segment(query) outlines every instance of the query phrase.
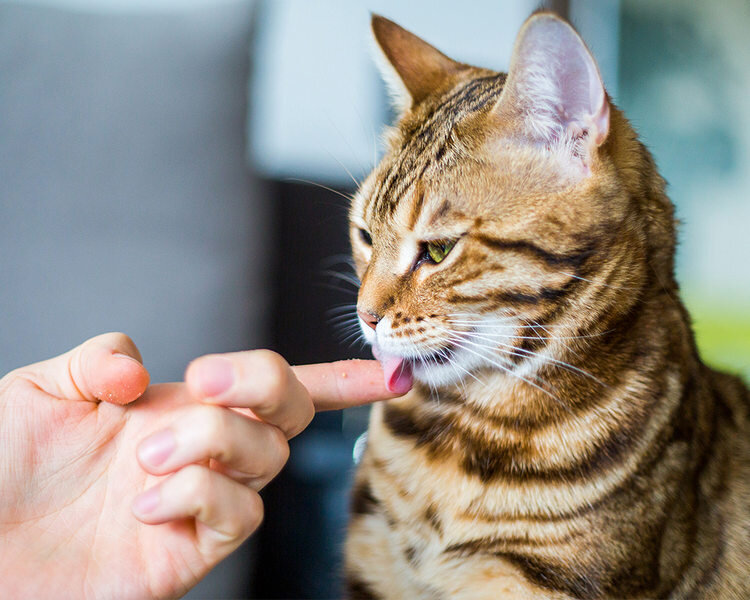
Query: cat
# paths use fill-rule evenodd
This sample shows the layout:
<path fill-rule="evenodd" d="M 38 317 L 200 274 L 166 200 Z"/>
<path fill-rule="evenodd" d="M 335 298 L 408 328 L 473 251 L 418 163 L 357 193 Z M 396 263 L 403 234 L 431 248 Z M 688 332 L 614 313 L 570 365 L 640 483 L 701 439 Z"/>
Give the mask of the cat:
<path fill-rule="evenodd" d="M 518 34 L 507 75 L 457 62 L 387 19 L 374 15 L 371 28 L 383 55 L 401 117 L 387 135 L 387 153 L 354 196 L 350 212 L 350 238 L 360 286 L 357 306 L 364 336 L 383 365 L 387 386 L 407 395 L 372 407 L 366 448 L 355 477 L 344 559 L 349 598 L 453 599 L 554 598 L 750 598 L 750 398 L 742 380 L 713 370 L 701 363 L 674 276 L 675 223 L 673 208 L 651 156 L 605 91 L 595 60 L 575 30 L 558 16 L 543 12 L 531 15 Z"/>

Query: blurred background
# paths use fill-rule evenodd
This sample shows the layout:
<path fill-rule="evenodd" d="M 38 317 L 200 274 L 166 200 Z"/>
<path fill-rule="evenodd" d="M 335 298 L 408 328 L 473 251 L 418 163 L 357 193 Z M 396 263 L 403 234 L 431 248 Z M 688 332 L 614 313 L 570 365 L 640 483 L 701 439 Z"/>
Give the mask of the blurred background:
<path fill-rule="evenodd" d="M 335 322 L 354 303 L 357 289 L 331 272 L 347 273 L 346 197 L 379 158 L 379 131 L 392 117 L 383 85 L 371 60 L 369 10 L 390 17 L 460 60 L 505 71 L 517 29 L 539 2 L 523 0 L 476 0 L 472 2 L 372 0 L 0 0 L 0 372 L 57 354 L 100 332 L 120 329 L 135 338 L 155 381 L 179 380 L 189 360 L 200 354 L 267 346 L 296 364 L 367 355 Z M 686 0 L 561 0 L 545 4 L 573 21 L 598 58 L 610 96 L 624 110 L 655 155 L 681 220 L 678 274 L 704 356 L 710 363 L 750 376 L 750 105 L 750 4 L 745 0 L 705 3 Z M 263 492 L 268 512 L 263 529 L 187 597 L 194 598 L 337 598 L 338 569 L 354 443 L 366 425 L 366 409 L 318 415 L 309 430 L 294 440 L 291 458 L 282 476 Z"/>

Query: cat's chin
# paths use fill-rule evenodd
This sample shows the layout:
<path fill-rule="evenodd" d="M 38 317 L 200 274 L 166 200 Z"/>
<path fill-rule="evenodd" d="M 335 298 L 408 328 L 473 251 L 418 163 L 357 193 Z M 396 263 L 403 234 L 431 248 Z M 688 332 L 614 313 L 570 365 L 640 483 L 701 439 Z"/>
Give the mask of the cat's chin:
<path fill-rule="evenodd" d="M 476 379 L 472 372 L 489 364 L 481 355 L 453 345 L 445 347 L 439 351 L 428 355 L 414 350 L 408 354 L 404 353 L 392 354 L 373 343 L 372 348 L 373 355 L 383 365 L 386 387 L 392 391 L 405 392 L 412 384 L 406 385 L 405 381 L 394 384 L 395 381 L 407 378 L 416 381 L 434 389 L 444 387 L 457 385 L 468 379 Z"/>
<path fill-rule="evenodd" d="M 450 368 L 450 365 L 438 366 L 415 365 L 413 368 L 413 376 L 414 380 L 431 388 L 438 388 L 457 385 L 470 375 L 463 374 L 463 376 Z"/>
<path fill-rule="evenodd" d="M 412 366 L 412 372 L 415 380 L 432 388 L 437 388 L 456 385 L 466 380 L 475 378 L 472 372 L 484 365 L 484 360 L 470 353 L 456 348 L 447 360 L 435 360 L 430 358 L 414 360 Z"/>

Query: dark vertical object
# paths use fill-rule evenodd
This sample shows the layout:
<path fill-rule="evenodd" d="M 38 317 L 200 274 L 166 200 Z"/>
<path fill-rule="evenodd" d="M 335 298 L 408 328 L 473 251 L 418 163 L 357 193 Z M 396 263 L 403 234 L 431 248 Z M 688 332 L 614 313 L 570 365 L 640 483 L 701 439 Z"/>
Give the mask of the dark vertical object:
<path fill-rule="evenodd" d="M 564 18 L 569 18 L 569 0 L 545 0 L 541 3 L 541 7 L 545 9 L 553 12 Z"/>
<path fill-rule="evenodd" d="M 253 598 L 333 598 L 339 595 L 338 573 L 340 561 L 340 547 L 347 518 L 348 491 L 351 462 L 351 440 L 345 439 L 341 432 L 341 412 L 319 414 L 308 429 L 291 443 L 292 449 L 290 460 L 283 473 L 262 493 L 266 509 L 264 525 L 258 535 L 258 558 L 254 580 Z M 276 266 L 276 292 L 273 348 L 294 364 L 326 361 L 367 355 L 345 345 L 328 319 L 329 310 L 335 306 L 356 301 L 356 288 L 324 274 L 328 270 L 352 273 L 344 263 L 333 264 L 337 256 L 343 259 L 349 252 L 347 217 L 348 201 L 334 192 L 309 184 L 272 181 L 267 183 L 275 213 L 279 252 Z M 346 194 L 352 190 L 339 190 Z"/>

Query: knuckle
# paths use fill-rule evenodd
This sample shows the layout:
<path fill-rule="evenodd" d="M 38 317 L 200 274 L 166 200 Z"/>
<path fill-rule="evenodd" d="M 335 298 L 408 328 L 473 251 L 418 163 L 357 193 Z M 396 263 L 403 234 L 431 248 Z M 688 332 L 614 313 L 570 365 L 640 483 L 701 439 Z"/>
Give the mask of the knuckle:
<path fill-rule="evenodd" d="M 18 368 L 8 373 L 0 379 L 0 394 L 15 394 L 31 387 L 35 387 L 34 380 L 34 373 L 24 368 Z"/>
<path fill-rule="evenodd" d="M 208 440 L 212 440 L 221 437 L 226 427 L 226 418 L 222 407 L 204 404 L 196 406 L 196 411 L 193 418 L 196 420 L 197 425 L 202 431 L 204 437 Z"/>
<path fill-rule="evenodd" d="M 304 404 L 302 409 L 300 429 L 294 433 L 295 435 L 305 429 L 310 424 L 313 419 L 315 415 L 315 410 L 311 399 L 308 397 L 307 401 Z"/>
<path fill-rule="evenodd" d="M 263 519 L 264 513 L 264 508 L 263 503 L 258 494 L 249 488 L 243 488 L 243 492 L 244 498 L 239 501 L 240 505 L 231 518 L 227 519 L 223 525 L 222 530 L 229 539 L 236 540 L 241 540 L 252 534 L 260 525 Z"/>
<path fill-rule="evenodd" d="M 247 519 L 248 533 L 254 532 L 261 524 L 264 518 L 264 505 L 260 495 L 252 490 L 248 490 L 251 492 L 248 498 L 247 509 Z"/>
<path fill-rule="evenodd" d="M 286 439 L 290 439 L 296 436 L 305 430 L 315 416 L 315 410 L 309 395 L 302 404 L 297 408 L 295 410 L 293 417 L 293 422 L 285 427 Z"/>
<path fill-rule="evenodd" d="M 188 465 L 181 470 L 182 478 L 181 485 L 183 494 L 189 498 L 195 503 L 204 506 L 207 501 L 211 491 L 210 476 L 208 469 L 197 465 Z"/>
<path fill-rule="evenodd" d="M 201 430 L 202 443 L 211 456 L 219 460 L 227 460 L 229 457 L 229 448 L 227 442 L 227 432 L 229 428 L 227 409 L 219 406 L 205 405 L 201 405 L 197 408 L 194 418 L 197 425 L 195 426 Z"/>
<path fill-rule="evenodd" d="M 241 518 L 233 517 L 235 518 L 227 518 L 221 525 L 221 532 L 227 541 L 235 541 L 240 540 L 245 537 L 246 531 L 246 527 Z"/>
<path fill-rule="evenodd" d="M 256 356 L 256 369 L 262 374 L 255 383 L 258 395 L 258 409 L 273 410 L 288 390 L 290 377 L 290 370 L 286 361 L 279 355 L 272 351 L 262 350 Z"/>
<path fill-rule="evenodd" d="M 275 463 L 278 471 L 286 464 L 290 454 L 290 448 L 285 434 L 279 429 L 275 427 L 271 427 L 274 438 L 274 443 L 273 445 L 277 453 Z"/>

